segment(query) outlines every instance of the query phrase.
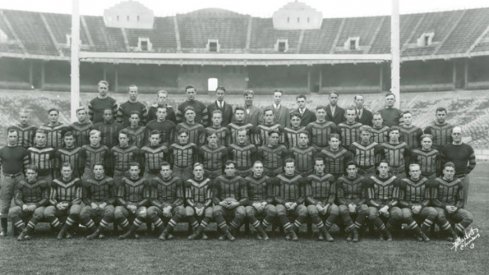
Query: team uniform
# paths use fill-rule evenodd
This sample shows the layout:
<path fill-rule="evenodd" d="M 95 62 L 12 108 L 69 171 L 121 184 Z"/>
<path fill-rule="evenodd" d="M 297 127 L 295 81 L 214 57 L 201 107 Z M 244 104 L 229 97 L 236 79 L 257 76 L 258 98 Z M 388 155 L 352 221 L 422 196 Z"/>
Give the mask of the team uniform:
<path fill-rule="evenodd" d="M 288 155 L 288 151 L 285 145 L 279 145 L 273 146 L 269 145 L 265 145 L 258 148 L 257 155 L 257 159 L 261 160 L 263 164 L 264 171 L 267 175 L 272 177 L 277 175 L 281 173 L 283 169 L 283 162 Z"/>
<path fill-rule="evenodd" d="M 339 207 L 335 204 L 336 192 L 336 188 L 335 177 L 331 174 L 325 174 L 319 175 L 317 173 L 307 176 L 307 184 L 305 184 L 305 194 L 306 198 L 308 215 L 311 217 L 312 222 L 316 224 L 320 234 L 324 234 L 324 231 L 328 231 L 335 222 L 339 214 Z M 321 205 L 322 209 L 318 209 L 317 205 Z M 323 207 L 328 206 L 326 209 Z M 332 242 L 332 239 L 328 240 Z"/>
<path fill-rule="evenodd" d="M 122 180 L 117 192 L 117 198 L 118 206 L 116 206 L 114 213 L 114 220 L 124 229 L 128 229 L 128 232 L 134 232 L 143 222 L 148 221 L 147 208 L 150 198 L 151 187 L 147 179 L 140 177 L 137 179 L 132 179 L 129 177 L 124 177 Z M 132 212 L 128 206 L 136 206 L 136 211 Z M 132 225 L 129 229 L 130 221 L 132 221 Z"/>
<path fill-rule="evenodd" d="M 289 150 L 289 154 L 294 158 L 295 162 L 296 171 L 301 174 L 306 176 L 312 173 L 312 172 L 314 168 L 314 159 L 317 154 L 318 154 L 318 150 L 316 147 L 310 146 L 305 148 L 295 147 Z"/>
<path fill-rule="evenodd" d="M 73 147 L 71 148 L 63 147 L 56 150 L 55 155 L 55 169 L 54 177 L 61 177 L 60 170 L 63 163 L 69 163 L 72 168 L 74 177 L 81 177 L 83 173 L 84 166 L 82 162 L 80 157 L 81 151 L 81 147 Z"/>
<path fill-rule="evenodd" d="M 260 124 L 254 130 L 254 139 L 253 143 L 258 146 L 261 145 L 265 145 L 269 144 L 269 134 L 271 131 L 275 131 L 279 132 L 279 144 L 283 144 L 285 143 L 285 139 L 283 134 L 282 133 L 282 128 L 280 124 L 274 124 L 270 125 Z"/>
<path fill-rule="evenodd" d="M 97 163 L 103 163 L 105 169 L 110 170 L 112 164 L 107 162 L 108 159 L 110 162 L 109 153 L 109 148 L 104 145 L 100 145 L 97 147 L 93 147 L 90 145 L 83 145 L 80 154 L 80 158 L 81 162 L 85 164 L 84 168 L 84 172 L 81 179 L 84 179 L 92 176 L 93 173 L 92 170 L 93 165 Z"/>
<path fill-rule="evenodd" d="M 274 178 L 274 201 L 277 212 L 277 216 L 285 232 L 294 234 L 304 222 L 307 217 L 308 212 L 305 204 L 305 179 L 300 175 L 296 174 L 292 176 L 288 176 L 284 174 L 280 174 Z M 287 210 L 285 206 L 286 203 L 296 203 L 297 205 L 293 210 Z M 291 216 L 294 220 L 292 223 L 287 216 Z"/>
<path fill-rule="evenodd" d="M 253 124 L 249 123 L 245 123 L 233 122 L 227 125 L 230 132 L 228 144 L 235 144 L 238 142 L 237 139 L 237 132 L 241 130 L 246 130 L 247 132 L 248 142 L 252 142 L 251 137 L 254 128 Z"/>
<path fill-rule="evenodd" d="M 128 135 L 130 142 L 131 145 L 134 145 L 140 148 L 145 144 L 147 140 L 146 137 L 146 131 L 144 126 L 138 126 L 134 128 L 129 126 L 123 130 L 126 131 Z"/>
<path fill-rule="evenodd" d="M 145 128 L 146 133 L 145 134 L 145 141 L 146 139 L 147 141 L 150 136 L 151 132 L 155 130 L 159 132 L 160 134 L 161 143 L 165 144 L 167 146 L 173 143 L 173 142 L 175 138 L 175 131 L 176 125 L 173 121 L 169 120 L 165 120 L 161 122 L 160 122 L 156 120 L 150 120 L 152 121 L 148 122 Z"/>
<path fill-rule="evenodd" d="M 234 160 L 236 163 L 236 174 L 246 178 L 250 173 L 250 169 L 253 165 L 254 162 L 257 158 L 257 149 L 255 145 L 251 144 L 246 144 L 242 145 L 236 144 L 230 144 L 228 147 L 228 158 Z"/>
<path fill-rule="evenodd" d="M 44 180 L 51 181 L 53 178 L 53 171 L 55 167 L 55 149 L 51 147 L 41 147 L 35 146 L 28 148 L 28 150 L 30 157 L 30 164 L 35 165 L 38 169 L 38 180 Z"/>
<path fill-rule="evenodd" d="M 465 235 L 465 229 L 473 222 L 473 214 L 463 208 L 464 202 L 464 191 L 462 181 L 456 177 L 451 181 L 444 180 L 441 176 L 432 181 L 431 186 L 431 196 L 430 196 L 432 205 L 434 206 L 438 213 L 436 222 L 442 231 L 453 233 L 451 225 L 452 223 L 455 231 L 458 235 Z M 457 207 L 457 210 L 453 213 L 448 213 L 445 208 L 448 205 Z"/>
<path fill-rule="evenodd" d="M 341 138 L 341 142 L 342 146 L 347 147 L 348 147 L 354 142 L 356 142 L 360 140 L 360 128 L 362 125 L 361 123 L 355 122 L 351 124 L 347 123 L 348 122 L 338 123 L 338 131 Z"/>
<path fill-rule="evenodd" d="M 175 143 L 169 147 L 169 160 L 172 165 L 173 175 L 180 178 L 184 180 L 188 179 L 192 177 L 192 165 L 196 162 L 197 156 L 197 147 L 194 143 L 190 143 L 185 145 L 182 145 Z"/>
<path fill-rule="evenodd" d="M 160 175 L 151 179 L 151 192 L 150 203 L 151 205 L 148 209 L 148 216 L 157 229 L 161 230 L 164 226 L 168 233 L 172 232 L 177 223 L 185 217 L 184 198 L 184 187 L 183 182 L 180 178 L 171 176 L 169 179 L 164 179 Z"/>
<path fill-rule="evenodd" d="M 120 185 L 123 177 L 127 176 L 127 172 L 129 169 L 129 164 L 132 162 L 141 162 L 141 152 L 139 148 L 133 145 L 130 145 L 126 147 L 121 147 L 119 144 L 110 150 L 109 155 L 110 161 L 113 165 L 113 180 L 116 187 Z"/>
<path fill-rule="evenodd" d="M 116 113 L 117 109 L 117 105 L 116 100 L 111 97 L 108 96 L 103 98 L 97 97 L 93 98 L 88 104 L 88 111 L 90 118 L 94 124 L 95 123 L 102 122 L 103 120 L 103 114 L 105 109 L 111 109 L 114 115 Z"/>
<path fill-rule="evenodd" d="M 235 231 L 239 230 L 246 216 L 245 207 L 248 202 L 247 186 L 242 177 L 238 176 L 230 177 L 222 175 L 216 178 L 213 187 L 213 202 L 214 200 L 213 215 L 214 219 L 222 232 L 228 232 L 228 230 Z M 239 202 L 239 206 L 231 209 L 222 206 L 218 203 L 228 200 L 226 199 L 232 199 Z M 231 220 L 228 228 L 227 220 Z"/>
<path fill-rule="evenodd" d="M 128 101 L 119 106 L 119 108 L 117 112 L 118 117 L 121 119 L 121 123 L 122 123 L 124 127 L 128 127 L 130 124 L 129 119 L 131 115 L 131 113 L 136 112 L 138 112 L 140 116 L 141 121 L 140 122 L 141 125 L 144 125 L 146 120 L 147 114 L 147 110 L 146 106 L 142 103 L 138 101 L 134 102 Z"/>
<path fill-rule="evenodd" d="M 196 144 L 198 146 L 204 145 L 205 144 L 206 134 L 204 126 L 198 123 L 197 123 L 190 125 L 186 122 L 182 122 L 177 125 L 175 131 L 177 133 L 182 129 L 188 131 L 189 137 L 189 142 L 192 143 Z M 174 141 L 178 142 L 177 137 Z"/>
<path fill-rule="evenodd" d="M 169 156 L 168 155 L 168 149 L 165 145 L 153 146 L 148 145 L 142 147 L 140 151 L 143 159 L 144 160 L 143 164 L 144 168 L 144 177 L 153 177 L 158 176 L 161 169 L 162 163 L 168 160 Z"/>
<path fill-rule="evenodd" d="M 358 168 L 361 175 L 374 174 L 376 165 L 383 153 L 382 147 L 376 142 L 372 142 L 368 144 L 364 144 L 360 142 L 355 142 L 350 146 L 350 150 L 354 155 L 353 159 Z"/>
<path fill-rule="evenodd" d="M 258 178 L 252 175 L 245 177 L 245 181 L 247 184 L 247 188 L 249 205 L 245 207 L 246 215 L 247 218 L 253 227 L 264 237 L 264 231 L 273 221 L 277 214 L 276 208 L 273 204 L 274 200 L 274 196 L 273 183 L 270 177 L 266 176 L 262 176 Z M 256 208 L 255 204 L 261 204 L 265 206 L 262 208 L 258 207 Z"/>
<path fill-rule="evenodd" d="M 184 120 L 184 116 L 185 110 L 187 107 L 191 107 L 194 109 L 195 113 L 195 122 L 201 124 L 208 121 L 207 111 L 207 107 L 201 102 L 197 100 L 186 100 L 178 106 L 177 121 L 183 122 Z"/>
<path fill-rule="evenodd" d="M 98 224 L 101 231 L 103 232 L 107 231 L 110 225 L 114 220 L 116 187 L 112 178 L 105 175 L 103 178 L 99 179 L 91 177 L 82 182 L 82 199 L 85 205 L 80 212 L 80 219 L 81 223 L 91 230 Z M 91 206 L 92 203 L 96 204 L 98 208 L 94 209 Z"/>
<path fill-rule="evenodd" d="M 407 176 L 407 165 L 410 159 L 410 152 L 409 147 L 406 142 L 401 142 L 397 144 L 386 143 L 380 144 L 383 150 L 383 154 L 389 165 L 391 173 L 401 178 Z"/>
<path fill-rule="evenodd" d="M 8 214 L 15 228 L 21 231 L 26 230 L 26 234 L 34 231 L 36 224 L 41 221 L 44 217 L 45 206 L 48 204 L 49 196 L 49 182 L 42 180 L 37 180 L 33 182 L 21 181 L 16 187 L 14 198 L 15 206 L 10 209 Z M 28 206 L 31 205 L 35 205 L 35 209 L 33 211 L 23 210 L 24 205 Z"/>
<path fill-rule="evenodd" d="M 218 138 L 218 144 L 220 145 L 227 146 L 230 139 L 230 130 L 226 127 L 215 128 L 213 127 L 207 127 L 206 129 L 205 127 L 206 137 L 207 137 L 211 135 L 212 134 L 216 134 Z"/>
<path fill-rule="evenodd" d="M 425 128 L 424 131 L 425 134 L 431 134 L 433 137 L 433 147 L 439 149 L 444 146 L 452 143 L 452 139 L 451 134 L 454 126 L 447 123 L 442 123 L 442 124 L 435 122 Z"/>
<path fill-rule="evenodd" d="M 113 120 L 110 122 L 102 121 L 94 124 L 93 128 L 100 131 L 101 133 L 101 144 L 107 146 L 108 148 L 112 148 L 114 146 L 118 144 L 118 136 L 119 132 L 123 129 L 123 125 Z"/>
<path fill-rule="evenodd" d="M 423 133 L 422 129 L 413 125 L 409 127 L 403 126 L 405 125 L 400 125 L 399 127 L 400 141 L 403 141 L 407 143 L 409 149 L 412 149 L 420 147 L 420 140 L 421 136 Z"/>
<path fill-rule="evenodd" d="M 67 128 L 66 126 L 59 122 L 55 123 L 57 124 L 52 125 L 48 123 L 45 124 L 39 127 L 40 130 L 44 130 L 46 133 L 47 143 L 46 147 L 48 147 L 57 148 L 62 147 L 63 141 L 63 134 L 66 132 Z"/>
<path fill-rule="evenodd" d="M 166 107 L 167 112 L 167 116 L 166 119 L 172 121 L 176 126 L 176 115 L 174 110 L 172 106 L 166 105 L 167 106 L 156 104 L 155 104 L 151 106 L 148 111 L 148 121 L 156 120 L 157 118 L 156 114 L 157 112 L 158 107 Z"/>
<path fill-rule="evenodd" d="M 192 178 L 185 181 L 184 185 L 185 183 L 186 216 L 192 227 L 194 231 L 196 236 L 201 234 L 205 229 L 210 221 L 213 217 L 212 192 L 212 181 L 208 178 L 204 178 L 201 180 L 196 180 Z M 197 216 L 196 208 L 203 208 L 201 216 Z"/>
<path fill-rule="evenodd" d="M 329 147 L 327 147 L 320 152 L 321 157 L 324 159 L 325 167 L 325 172 L 333 175 L 337 180 L 340 176 L 344 175 L 347 163 L 353 159 L 353 154 L 341 146 L 337 149 L 339 150 L 334 151 Z"/>
<path fill-rule="evenodd" d="M 441 156 L 440 152 L 436 149 L 432 149 L 428 151 L 424 150 L 421 148 L 416 148 L 411 151 L 411 158 L 412 162 L 418 163 L 420 165 L 422 176 L 423 176 L 429 179 L 433 179 L 440 173 L 441 167 Z"/>
<path fill-rule="evenodd" d="M 82 188 L 80 178 L 72 178 L 66 181 L 61 178 L 54 179 L 51 184 L 49 200 L 51 205 L 45 208 L 44 216 L 50 223 L 52 227 L 56 229 L 61 226 L 63 220 L 66 218 L 64 223 L 67 228 L 71 228 L 76 222 L 79 222 L 81 207 Z M 61 202 L 68 203 L 67 209 L 59 209 L 57 204 Z"/>
<path fill-rule="evenodd" d="M 36 130 L 37 132 L 37 127 L 36 127 L 32 125 L 26 125 L 18 124 L 13 126 L 9 128 L 16 130 L 18 134 L 18 145 L 26 149 L 32 146 L 34 139 Z"/>
<path fill-rule="evenodd" d="M 368 213 L 368 209 L 367 202 L 368 194 L 366 183 L 366 179 L 362 176 L 357 175 L 355 178 L 350 178 L 346 176 L 341 176 L 337 181 L 337 203 L 339 206 L 339 214 L 345 227 L 345 232 L 350 232 L 354 230 L 360 230 L 365 223 Z M 355 209 L 349 209 L 350 204 L 355 206 Z"/>
<path fill-rule="evenodd" d="M 71 124 L 71 125 L 66 128 L 72 132 L 75 138 L 75 145 L 76 147 L 80 147 L 84 145 L 89 144 L 89 136 L 90 132 L 94 127 L 93 123 L 91 121 L 87 121 L 86 123 L 75 122 Z"/>
<path fill-rule="evenodd" d="M 373 141 L 379 144 L 386 143 L 387 143 L 389 139 L 388 134 L 390 128 L 387 126 L 383 125 L 381 128 L 371 127 L 372 141 Z"/>
<path fill-rule="evenodd" d="M 337 132 L 337 127 L 335 123 L 330 121 L 326 121 L 322 122 L 314 121 L 316 122 L 312 122 L 306 126 L 306 131 L 309 132 L 310 141 L 312 145 L 321 148 L 327 147 L 330 135 Z"/>
<path fill-rule="evenodd" d="M 285 138 L 285 143 L 288 149 L 289 148 L 290 149 L 298 146 L 298 142 L 299 136 L 300 133 L 305 131 L 305 127 L 294 128 L 292 127 L 285 127 L 283 133 L 283 134 Z"/>
<path fill-rule="evenodd" d="M 198 156 L 199 161 L 203 164 L 205 173 L 206 173 L 206 177 L 213 179 L 223 174 L 223 169 L 224 165 L 228 158 L 228 148 L 222 145 L 213 148 L 208 145 L 205 145 L 197 149 L 199 158 Z"/>

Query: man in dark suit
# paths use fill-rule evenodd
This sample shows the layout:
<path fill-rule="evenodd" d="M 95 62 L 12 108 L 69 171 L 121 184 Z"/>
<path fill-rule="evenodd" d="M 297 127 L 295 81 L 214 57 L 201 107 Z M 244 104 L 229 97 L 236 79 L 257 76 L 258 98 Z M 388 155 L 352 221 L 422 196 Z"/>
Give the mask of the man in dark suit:
<path fill-rule="evenodd" d="M 217 99 L 207 107 L 208 113 L 208 124 L 206 125 L 212 125 L 211 118 L 212 120 L 212 113 L 216 110 L 220 110 L 222 113 L 222 126 L 225 127 L 231 122 L 233 114 L 233 109 L 231 105 L 224 101 L 224 96 L 226 91 L 224 87 L 218 87 L 216 90 L 216 95 Z"/>
<path fill-rule="evenodd" d="M 289 126 L 290 116 L 290 112 L 288 108 L 282 105 L 281 104 L 281 98 L 283 94 L 283 91 L 279 90 L 275 90 L 274 93 L 274 103 L 270 106 L 269 106 L 264 109 L 270 109 L 273 111 L 274 115 L 274 123 L 280 124 L 283 128 Z"/>
<path fill-rule="evenodd" d="M 364 108 L 364 97 L 360 95 L 356 95 L 354 98 L 356 112 L 357 116 L 356 121 L 364 125 L 366 125 L 373 126 L 372 122 L 373 116 L 372 112 Z"/>
<path fill-rule="evenodd" d="M 337 105 L 338 98 L 338 94 L 334 91 L 331 91 L 329 95 L 329 103 L 326 107 L 326 112 L 327 114 L 326 119 L 333 122 L 337 125 L 345 121 L 345 110 Z"/>
<path fill-rule="evenodd" d="M 306 108 L 306 96 L 304 95 L 299 95 L 296 97 L 297 105 L 298 103 L 298 108 L 292 111 L 291 113 L 297 113 L 300 115 L 301 119 L 301 126 L 306 126 L 310 123 L 316 121 L 316 117 L 315 113 Z"/>

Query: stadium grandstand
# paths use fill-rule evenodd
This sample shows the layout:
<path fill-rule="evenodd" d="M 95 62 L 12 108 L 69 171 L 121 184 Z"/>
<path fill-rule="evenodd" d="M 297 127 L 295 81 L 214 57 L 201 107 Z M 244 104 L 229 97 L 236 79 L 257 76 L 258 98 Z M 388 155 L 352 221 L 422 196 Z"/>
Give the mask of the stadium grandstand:
<path fill-rule="evenodd" d="M 109 80 L 113 91 L 125 91 L 129 83 L 138 83 L 141 92 L 152 92 L 163 87 L 171 92 L 181 91 L 190 82 L 199 90 L 208 90 L 209 79 L 215 79 L 231 93 L 250 88 L 259 94 L 275 89 L 300 93 L 325 93 L 332 89 L 342 92 L 378 92 L 388 90 L 390 86 L 389 60 L 363 57 L 390 54 L 390 16 L 343 18 L 324 18 L 314 9 L 300 2 L 291 2 L 276 12 L 272 18 L 259 18 L 220 9 L 204 9 L 168 17 L 156 17 L 149 9 L 134 1 L 126 1 L 107 9 L 103 16 L 81 16 L 80 29 L 81 51 L 93 54 L 81 56 L 80 85 L 81 91 L 93 91 L 95 83 L 101 79 Z M 442 91 L 480 89 L 489 89 L 489 8 L 400 15 L 401 68 L 401 92 L 418 91 Z M 7 10 L 0 10 L 0 88 L 15 89 L 33 89 L 51 91 L 70 91 L 70 69 L 71 18 L 69 14 L 61 14 Z M 323 59 L 323 55 L 348 55 L 348 59 Z M 118 14 L 128 6 L 133 13 L 127 16 Z M 129 52 L 140 54 L 130 58 L 116 58 Z M 155 57 L 148 60 L 146 53 Z M 213 58 L 200 58 L 206 54 Z M 256 58 L 258 54 L 267 58 Z M 296 16 L 298 10 L 303 12 Z"/>

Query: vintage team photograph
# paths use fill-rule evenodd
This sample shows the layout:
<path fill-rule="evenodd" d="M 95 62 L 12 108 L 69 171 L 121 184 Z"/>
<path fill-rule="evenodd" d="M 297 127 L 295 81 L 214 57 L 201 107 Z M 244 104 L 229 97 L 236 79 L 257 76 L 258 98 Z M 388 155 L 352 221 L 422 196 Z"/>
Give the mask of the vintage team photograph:
<path fill-rule="evenodd" d="M 0 274 L 487 274 L 489 263 L 489 93 L 489 2 L 482 0 L 340 0 L 200 1 L 114 0 L 21 0 L 0 2 Z"/>

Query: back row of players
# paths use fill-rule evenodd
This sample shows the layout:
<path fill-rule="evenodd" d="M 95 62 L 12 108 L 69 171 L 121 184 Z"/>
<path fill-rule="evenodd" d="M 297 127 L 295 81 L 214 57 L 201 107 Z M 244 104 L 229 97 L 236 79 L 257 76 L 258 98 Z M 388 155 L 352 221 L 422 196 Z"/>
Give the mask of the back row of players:
<path fill-rule="evenodd" d="M 315 120 L 303 127 L 303 120 L 308 118 L 304 104 L 305 96 L 297 96 L 299 109 L 287 114 L 290 121 L 283 126 L 276 120 L 280 113 L 280 91 L 275 92 L 274 105 L 259 112 L 256 125 L 248 121 L 253 113 L 257 113 L 249 103 L 253 96 L 251 91 L 245 92 L 245 107 L 235 107 L 233 118 L 226 127 L 222 125 L 228 103 L 220 102 L 225 90 L 221 88 L 217 90 L 218 99 L 210 116 L 210 126 L 206 128 L 195 120 L 199 117 L 204 122 L 207 109 L 212 110 L 212 104 L 207 108 L 195 99 L 195 88 L 187 88 L 188 100 L 180 105 L 183 122 L 177 125 L 168 118 L 168 114 L 175 113 L 172 108 L 161 103 L 153 106 L 156 119 L 150 121 L 144 126 L 140 125 L 141 118 L 145 116 L 145 110 L 131 110 L 126 121 L 124 115 L 128 108 L 122 106 L 137 103 L 137 89 L 130 87 L 130 100 L 119 107 L 118 116 L 123 121 L 113 122 L 114 106 L 101 110 L 103 121 L 92 124 L 85 109 L 81 107 L 77 112 L 78 121 L 67 127 L 57 122 L 59 111 L 49 110 L 50 123 L 29 132 L 26 128 L 28 113 L 21 113 L 21 125 L 9 129 L 9 144 L 17 143 L 17 135 L 20 144 L 27 148 L 26 162 L 34 165 L 38 180 L 56 183 L 53 178 L 63 179 L 62 167 L 70 166 L 73 175 L 71 180 L 81 177 L 85 182 L 97 176 L 93 169 L 96 164 L 103 164 L 104 177 L 112 176 L 116 190 L 126 190 L 125 183 L 135 192 L 134 183 L 127 179 L 150 181 L 163 175 L 163 164 L 169 164 L 172 177 L 200 185 L 200 177 L 196 177 L 194 164 L 198 162 L 208 180 L 218 182 L 230 177 L 253 178 L 255 165 L 261 165 L 266 175 L 272 177 L 282 174 L 288 176 L 286 159 L 290 157 L 294 166 L 292 174 L 306 179 L 316 173 L 330 176 L 333 183 L 344 175 L 351 160 L 360 175 L 375 174 L 376 165 L 384 163 L 388 165 L 389 177 L 405 178 L 411 168 L 410 163 L 416 162 L 423 177 L 432 180 L 441 175 L 441 165 L 451 160 L 455 162 L 452 169 L 464 177 L 475 165 L 475 158 L 469 157 L 465 162 L 450 158 L 450 139 L 455 144 L 461 144 L 460 127 L 453 128 L 444 121 L 446 110 L 441 108 L 437 110 L 437 120 L 434 125 L 424 130 L 427 134 L 411 124 L 412 116 L 409 112 L 402 114 L 403 123 L 400 127 L 383 125 L 383 117 L 381 112 L 372 115 L 373 128 L 355 121 L 364 116 L 367 110 L 352 107 L 344 110 L 344 120 L 336 124 L 326 118 L 332 113 L 333 118 L 341 109 L 333 103 L 337 94 L 331 93 L 329 106 L 316 108 Z M 324 201 L 315 205 L 317 209 L 335 209 L 329 205 L 338 199 L 335 190 L 312 188 L 312 197 L 323 196 Z M 218 206 L 228 206 L 235 210 L 240 206 L 246 206 L 244 193 L 240 191 L 239 195 L 217 197 L 223 201 L 213 200 Z M 450 193 L 442 192 L 442 197 L 452 196 L 454 202 L 463 206 L 467 192 L 457 189 L 458 182 Z M 144 171 L 144 176 L 130 177 L 131 164 L 137 164 L 138 173 Z M 92 100 L 89 106 L 92 120 L 97 117 L 96 100 Z M 234 238 L 223 222 L 215 218 L 228 239 Z M 296 239 L 292 225 L 283 223 L 289 238 Z M 222 173 L 227 170 L 226 160 L 232 160 L 233 171 L 232 175 Z M 236 214 L 233 228 L 239 228 L 243 215 Z M 388 106 L 384 111 L 386 118 L 392 119 L 393 108 Z M 332 218 L 323 225 L 323 221 L 316 223 L 319 228 L 329 229 Z M 304 199 L 307 188 L 297 188 L 297 195 Z M 264 224 L 253 222 L 261 236 L 266 237 L 260 231 Z M 391 188 L 381 192 L 388 196 L 395 196 Z M 323 164 L 322 172 L 317 172 L 316 165 L 321 160 Z M 296 228 L 303 222 L 303 215 L 295 220 Z M 332 240 L 326 229 L 320 236 Z M 196 226 L 196 237 L 203 235 L 198 229 L 206 226 Z M 420 239 L 429 239 L 420 231 L 416 233 Z M 357 240 L 358 236 L 351 227 L 351 238 Z M 28 225 L 19 238 L 23 239 L 28 233 Z M 127 216 L 134 211 L 131 207 L 125 207 Z M 185 200 L 187 204 L 197 212 L 199 208 Z M 139 197 L 135 194 L 127 194 L 125 199 Z M 145 199 L 141 206 L 148 204 L 147 195 L 141 194 Z M 121 226 L 129 228 L 129 223 L 122 221 Z M 162 238 L 167 239 L 169 232 L 163 232 Z M 253 204 L 253 210 L 265 209 Z M 319 185 L 332 183 L 323 179 Z M 142 221 L 135 219 L 133 225 L 139 225 Z M 387 94 L 386 103 L 394 96 Z M 10 173 L 3 173 L 16 178 L 16 173 Z M 135 232 L 128 229 L 126 237 Z M 463 228 L 470 224 L 464 219 Z M 206 225 L 208 221 L 204 219 L 199 222 Z M 157 96 L 168 96 L 164 91 Z M 67 231 L 60 230 L 61 238 Z M 227 182 L 232 186 L 237 180 Z M 434 139 L 437 150 L 432 148 Z M 34 140 L 29 140 L 34 132 Z M 69 218 L 64 224 L 69 226 Z M 205 215 L 208 219 L 214 215 Z M 130 125 L 124 128 L 126 122 Z M 207 195 L 209 199 L 215 196 Z"/>

